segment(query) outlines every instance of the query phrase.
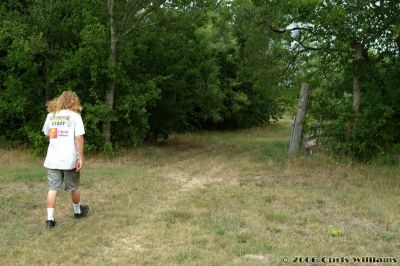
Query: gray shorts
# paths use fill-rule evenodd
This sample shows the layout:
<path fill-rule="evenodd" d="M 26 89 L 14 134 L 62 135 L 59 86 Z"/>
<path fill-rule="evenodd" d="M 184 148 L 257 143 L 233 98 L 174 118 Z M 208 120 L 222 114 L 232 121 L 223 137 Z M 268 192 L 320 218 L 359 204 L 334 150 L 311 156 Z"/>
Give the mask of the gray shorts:
<path fill-rule="evenodd" d="M 79 188 L 80 182 L 80 172 L 76 172 L 76 169 L 68 170 L 48 169 L 48 189 L 51 190 L 58 190 L 62 189 L 64 182 L 64 188 L 65 190 L 70 192 L 75 190 Z"/>

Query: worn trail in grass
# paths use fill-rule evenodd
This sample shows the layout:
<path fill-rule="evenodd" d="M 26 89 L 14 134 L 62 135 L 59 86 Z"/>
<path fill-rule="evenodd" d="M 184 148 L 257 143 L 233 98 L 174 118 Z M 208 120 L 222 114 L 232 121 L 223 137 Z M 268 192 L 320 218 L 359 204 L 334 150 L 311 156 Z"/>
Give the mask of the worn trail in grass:
<path fill-rule="evenodd" d="M 23 152 L 2 150 L 0 157 L 0 265 L 38 264 L 153 265 L 279 265 L 282 258 L 295 256 L 336 257 L 370 256 L 390 258 L 397 257 L 400 246 L 400 232 L 398 223 L 400 216 L 400 171 L 398 166 L 360 165 L 338 161 L 322 154 L 292 158 L 286 155 L 289 126 L 287 121 L 276 125 L 234 132 L 210 132 L 176 135 L 158 145 L 122 153 L 114 158 L 92 157 L 87 160 L 82 176 L 83 201 L 91 206 L 90 216 L 82 220 L 74 220 L 68 196 L 65 192 L 59 193 L 56 212 L 57 229 L 49 231 L 44 230 L 45 210 L 46 174 L 39 160 L 33 160 Z M 333 262 L 327 265 L 341 265 Z"/>

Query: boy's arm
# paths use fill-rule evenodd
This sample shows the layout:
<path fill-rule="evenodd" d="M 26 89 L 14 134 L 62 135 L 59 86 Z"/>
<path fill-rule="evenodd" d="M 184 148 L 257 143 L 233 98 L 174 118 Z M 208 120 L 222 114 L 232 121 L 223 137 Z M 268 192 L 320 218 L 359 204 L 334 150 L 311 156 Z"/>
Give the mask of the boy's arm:
<path fill-rule="evenodd" d="M 84 152 L 83 154 L 84 140 L 83 135 L 80 135 L 75 137 L 76 148 L 78 155 L 78 159 L 76 165 L 76 172 L 79 172 L 83 166 Z"/>

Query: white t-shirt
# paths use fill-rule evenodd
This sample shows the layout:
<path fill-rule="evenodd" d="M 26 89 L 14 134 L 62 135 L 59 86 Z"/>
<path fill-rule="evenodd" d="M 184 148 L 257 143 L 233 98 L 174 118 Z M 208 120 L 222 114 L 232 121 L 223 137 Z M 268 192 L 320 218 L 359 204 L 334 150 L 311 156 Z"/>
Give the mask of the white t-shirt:
<path fill-rule="evenodd" d="M 76 136 L 84 135 L 85 133 L 83 122 L 80 114 L 77 113 L 70 110 L 62 110 L 56 113 L 50 113 L 48 114 L 42 130 L 45 135 L 49 137 L 49 144 L 46 158 L 44 164 L 45 168 L 52 169 L 70 170 L 76 168 L 76 164 L 78 157 L 75 141 Z"/>

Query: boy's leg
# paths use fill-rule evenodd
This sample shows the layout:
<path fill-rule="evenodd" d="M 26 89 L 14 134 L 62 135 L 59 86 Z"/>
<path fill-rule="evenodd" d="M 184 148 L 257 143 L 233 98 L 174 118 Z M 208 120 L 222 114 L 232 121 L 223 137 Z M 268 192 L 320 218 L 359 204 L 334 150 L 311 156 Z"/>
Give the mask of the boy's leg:
<path fill-rule="evenodd" d="M 62 171 L 53 169 L 48 169 L 48 183 L 47 204 L 47 218 L 46 225 L 49 229 L 55 226 L 55 219 L 54 217 L 56 200 L 57 190 L 61 188 L 63 179 L 63 175 Z"/>
<path fill-rule="evenodd" d="M 47 224 L 49 220 L 50 221 L 55 221 L 54 212 L 55 214 L 55 209 L 56 197 L 57 191 L 55 190 L 49 190 L 47 196 Z M 48 225 L 48 227 L 52 227 L 50 226 Z"/>
<path fill-rule="evenodd" d="M 80 196 L 80 191 L 81 190 L 77 189 L 73 191 L 71 191 L 71 198 L 73 205 L 74 211 L 74 215 L 80 215 L 81 213 Z"/>
<path fill-rule="evenodd" d="M 65 170 L 64 173 L 65 178 L 64 179 L 65 190 L 71 193 L 71 199 L 74 205 L 75 204 L 79 204 L 80 202 L 80 192 L 79 188 L 80 184 L 80 173 L 78 172 L 74 169 L 70 170 Z"/>
<path fill-rule="evenodd" d="M 47 208 L 55 208 L 56 199 L 57 191 L 55 190 L 49 190 L 47 196 Z"/>
<path fill-rule="evenodd" d="M 71 192 L 71 199 L 74 205 L 75 204 L 79 204 L 80 202 L 80 192 L 79 188 L 77 189 L 76 189 L 72 191 Z"/>
<path fill-rule="evenodd" d="M 80 172 L 76 172 L 75 168 L 74 170 L 70 170 L 64 171 L 65 177 L 65 189 L 71 193 L 71 198 L 73 205 L 74 211 L 74 215 L 76 218 L 80 218 L 87 215 L 88 211 L 89 211 L 89 207 L 85 205 L 80 205 L 80 195 L 81 195 L 79 187 L 80 183 Z"/>

